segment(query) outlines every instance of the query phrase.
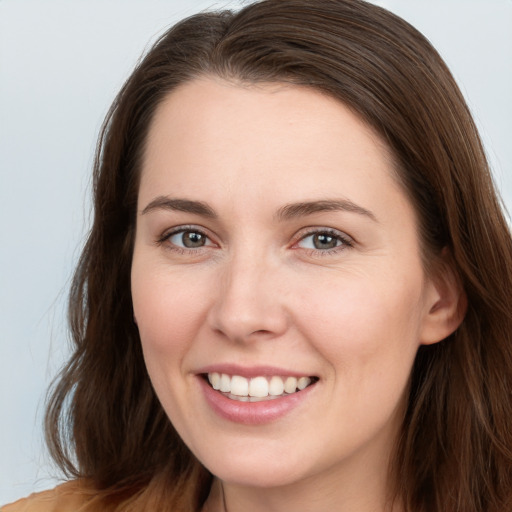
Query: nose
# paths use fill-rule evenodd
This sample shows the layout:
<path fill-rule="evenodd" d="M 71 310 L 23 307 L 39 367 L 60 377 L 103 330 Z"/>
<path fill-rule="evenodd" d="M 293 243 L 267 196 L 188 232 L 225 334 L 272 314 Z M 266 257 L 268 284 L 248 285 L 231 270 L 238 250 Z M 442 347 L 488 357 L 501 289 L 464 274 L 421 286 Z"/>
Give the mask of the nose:
<path fill-rule="evenodd" d="M 282 273 L 279 268 L 279 264 L 266 262 L 264 257 L 256 257 L 252 254 L 246 257 L 240 255 L 232 259 L 222 270 L 219 275 L 218 288 L 214 295 L 214 300 L 209 312 L 208 318 L 211 328 L 232 341 L 245 343 L 261 339 L 270 339 L 280 336 L 287 330 L 289 318 L 284 302 L 286 296 L 283 289 Z"/>

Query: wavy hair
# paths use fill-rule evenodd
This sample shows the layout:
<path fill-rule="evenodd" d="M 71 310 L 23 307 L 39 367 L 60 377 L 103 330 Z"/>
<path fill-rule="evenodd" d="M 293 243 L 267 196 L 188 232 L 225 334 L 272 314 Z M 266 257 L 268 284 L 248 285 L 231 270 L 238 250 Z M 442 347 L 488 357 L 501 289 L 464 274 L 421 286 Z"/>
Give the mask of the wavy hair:
<path fill-rule="evenodd" d="M 105 501 L 126 511 L 147 505 L 154 510 L 198 510 L 208 494 L 211 477 L 181 441 L 154 393 L 143 360 L 139 336 L 132 314 L 130 275 L 141 159 L 151 119 L 162 100 L 176 87 L 200 76 L 211 75 L 247 83 L 286 82 L 319 90 L 346 104 L 378 132 L 394 154 L 397 174 L 418 216 L 425 267 L 434 263 L 442 250 L 448 251 L 467 298 L 467 312 L 459 329 L 442 342 L 420 348 L 413 367 L 407 409 L 390 471 L 395 495 L 403 502 L 406 512 L 501 512 L 512 509 L 512 239 L 496 193 L 479 136 L 465 101 L 443 60 L 423 36 L 403 20 L 381 8 L 359 0 L 263 0 L 236 11 L 207 12 L 190 17 L 168 30 L 142 59 L 114 101 L 101 131 L 94 166 L 94 221 L 73 279 L 69 303 L 69 316 L 74 350 L 71 358 L 55 382 L 48 399 L 46 421 L 47 442 L 53 457 L 69 476 L 87 478 Z"/>

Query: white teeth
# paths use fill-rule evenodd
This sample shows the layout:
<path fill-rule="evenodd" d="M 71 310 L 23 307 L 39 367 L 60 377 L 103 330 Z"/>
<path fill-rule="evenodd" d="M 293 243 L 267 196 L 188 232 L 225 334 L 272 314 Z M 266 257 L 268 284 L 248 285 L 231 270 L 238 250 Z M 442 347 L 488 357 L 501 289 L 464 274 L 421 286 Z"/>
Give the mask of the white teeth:
<path fill-rule="evenodd" d="M 298 379 L 297 386 L 299 390 L 303 390 L 304 389 L 311 383 L 311 379 L 308 377 L 302 377 Z"/>
<path fill-rule="evenodd" d="M 273 398 L 303 390 L 311 384 L 312 380 L 310 377 L 288 377 L 274 376 L 270 377 L 260 376 L 249 379 L 236 375 L 232 376 L 223 373 L 213 372 L 208 374 L 208 379 L 213 389 L 242 398 L 250 397 L 255 398 L 264 398 L 269 397 Z"/>
<path fill-rule="evenodd" d="M 231 383 L 230 390 L 231 394 L 239 396 L 249 396 L 249 382 L 246 378 L 239 376 L 234 375 L 231 379 Z"/>
<path fill-rule="evenodd" d="M 294 377 L 288 377 L 284 383 L 284 391 L 287 393 L 294 393 L 297 387 L 297 379 Z"/>
<path fill-rule="evenodd" d="M 256 397 L 264 397 L 268 396 L 269 392 L 269 383 L 265 377 L 258 377 L 251 379 L 249 387 L 249 396 Z"/>
<path fill-rule="evenodd" d="M 228 394 L 231 390 L 231 378 L 226 374 L 221 374 L 220 377 L 220 385 L 219 390 L 223 392 L 228 392 Z"/>
<path fill-rule="evenodd" d="M 213 389 L 218 390 L 220 389 L 220 374 L 216 372 L 209 374 L 209 380 L 213 388 Z"/>
<path fill-rule="evenodd" d="M 280 377 L 274 376 L 270 379 L 269 388 L 269 395 L 276 396 L 282 395 L 284 391 L 284 386 L 283 379 Z"/>

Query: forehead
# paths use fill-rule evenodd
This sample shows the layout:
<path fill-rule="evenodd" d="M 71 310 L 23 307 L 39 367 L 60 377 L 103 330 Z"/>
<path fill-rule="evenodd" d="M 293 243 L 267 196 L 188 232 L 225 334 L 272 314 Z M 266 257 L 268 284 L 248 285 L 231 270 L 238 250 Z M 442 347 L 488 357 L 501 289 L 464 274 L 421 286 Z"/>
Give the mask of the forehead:
<path fill-rule="evenodd" d="M 182 195 L 208 195 L 212 200 L 228 192 L 246 201 L 263 196 L 285 202 L 305 200 L 313 196 L 324 198 L 335 193 L 339 195 L 353 194 L 352 199 L 364 200 L 365 185 L 396 188 L 395 168 L 389 149 L 371 127 L 338 100 L 307 87 L 281 84 L 239 84 L 211 78 L 203 78 L 186 83 L 170 93 L 157 109 L 149 130 L 143 164 L 140 195 L 149 200 L 151 195 L 166 193 Z"/>
<path fill-rule="evenodd" d="M 323 140 L 328 130 L 334 136 L 339 136 L 338 143 L 347 145 L 365 136 L 381 152 L 383 157 L 391 159 L 391 154 L 388 147 L 379 135 L 354 112 L 342 102 L 318 90 L 300 85 L 277 83 L 257 83 L 233 82 L 214 77 L 202 77 L 184 83 L 168 94 L 157 108 L 149 130 L 149 152 L 154 144 L 171 133 L 174 139 L 195 137 L 198 141 L 207 142 L 207 136 L 213 134 L 233 138 L 233 130 L 239 129 L 238 135 L 246 140 L 269 143 L 273 141 L 281 145 L 304 128 L 313 142 L 317 142 L 319 151 L 328 148 L 313 138 L 320 133 Z"/>

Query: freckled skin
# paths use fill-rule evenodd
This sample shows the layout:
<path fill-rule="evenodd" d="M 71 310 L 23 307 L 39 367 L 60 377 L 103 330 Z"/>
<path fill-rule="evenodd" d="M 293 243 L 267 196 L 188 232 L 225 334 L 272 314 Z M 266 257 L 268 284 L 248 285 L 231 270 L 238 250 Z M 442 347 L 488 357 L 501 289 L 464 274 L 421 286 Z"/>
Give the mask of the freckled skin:
<path fill-rule="evenodd" d="M 437 342 L 446 334 L 431 313 L 439 298 L 438 289 L 422 269 L 414 211 L 393 175 L 392 159 L 376 134 L 340 102 L 305 88 L 280 85 L 241 86 L 207 78 L 190 82 L 171 93 L 157 111 L 149 133 L 139 192 L 137 229 L 132 271 L 133 302 L 148 370 L 158 397 L 179 433 L 200 461 L 223 482 L 230 510 L 382 510 L 390 451 L 401 421 L 408 378 L 419 344 Z M 218 416 L 206 403 L 196 374 L 202 366 L 218 364 L 274 365 L 320 378 L 305 400 L 278 421 L 256 426 L 241 426 Z M 352 211 L 325 211 L 284 219 L 275 217 L 277 210 L 290 203 L 344 198 L 370 211 L 375 218 Z M 216 217 L 159 208 L 140 213 L 158 195 L 208 203 Z M 183 231 L 164 237 L 179 226 L 204 234 L 206 245 L 187 249 Z M 311 230 L 329 230 L 329 236 L 341 236 L 334 249 L 317 248 Z M 307 500 L 315 495 L 315 507 Z"/>

